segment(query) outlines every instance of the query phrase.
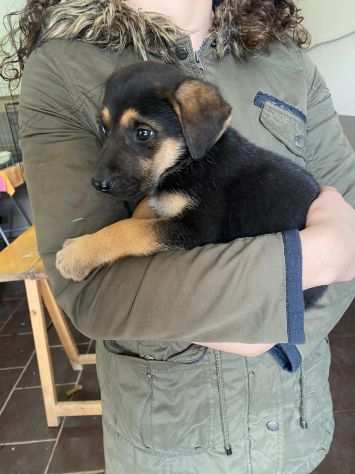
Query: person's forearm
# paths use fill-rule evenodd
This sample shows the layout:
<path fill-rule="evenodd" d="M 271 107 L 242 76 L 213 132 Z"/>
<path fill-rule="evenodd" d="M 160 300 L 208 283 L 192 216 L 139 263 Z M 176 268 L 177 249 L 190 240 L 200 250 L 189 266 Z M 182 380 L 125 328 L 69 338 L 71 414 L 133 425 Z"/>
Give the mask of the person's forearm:
<path fill-rule="evenodd" d="M 304 290 L 318 286 L 351 281 L 355 276 L 355 210 L 333 187 L 323 187 L 320 195 L 313 203 L 308 213 L 307 218 L 306 228 L 300 232 L 302 255 L 302 284 Z"/>
<path fill-rule="evenodd" d="M 327 250 L 330 246 L 328 235 L 320 229 L 315 228 L 307 228 L 300 232 L 300 236 L 302 251 L 302 284 L 303 290 L 332 283 L 334 280 L 334 273 L 327 260 Z"/>

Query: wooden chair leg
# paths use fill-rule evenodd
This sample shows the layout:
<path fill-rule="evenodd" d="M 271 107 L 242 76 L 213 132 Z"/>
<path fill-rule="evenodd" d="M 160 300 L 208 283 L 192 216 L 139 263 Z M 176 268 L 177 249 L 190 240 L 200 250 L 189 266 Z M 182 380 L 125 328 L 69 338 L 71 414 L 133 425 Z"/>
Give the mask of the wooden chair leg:
<path fill-rule="evenodd" d="M 64 314 L 58 305 L 51 289 L 48 280 L 40 280 L 40 288 L 42 297 L 45 305 L 56 330 L 61 343 L 74 370 L 81 370 L 82 366 L 80 362 L 80 355 L 72 335 Z"/>
<path fill-rule="evenodd" d="M 80 354 L 78 350 L 65 316 L 56 301 L 49 284 L 48 280 L 40 280 L 41 294 L 45 305 L 56 330 L 61 343 L 74 370 L 81 370 L 83 365 L 96 364 L 96 354 Z"/>
<path fill-rule="evenodd" d="M 45 315 L 43 309 L 40 293 L 39 280 L 34 280 L 26 279 L 25 284 L 28 304 L 34 340 L 40 377 L 47 421 L 48 426 L 52 427 L 59 426 L 60 420 L 56 413 L 57 396 L 54 378 L 52 360 L 48 341 Z"/>

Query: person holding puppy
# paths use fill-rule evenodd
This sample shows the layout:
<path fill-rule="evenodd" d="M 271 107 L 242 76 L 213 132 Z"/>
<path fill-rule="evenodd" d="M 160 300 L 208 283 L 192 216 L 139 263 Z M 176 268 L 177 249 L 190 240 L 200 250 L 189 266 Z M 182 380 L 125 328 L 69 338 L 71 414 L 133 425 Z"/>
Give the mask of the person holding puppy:
<path fill-rule="evenodd" d="M 308 41 L 299 12 L 292 0 L 229 0 L 219 1 L 205 0 L 165 2 L 161 0 L 29 0 L 20 15 L 19 41 L 2 63 L 2 76 L 11 81 L 22 77 L 20 121 L 22 150 L 40 251 L 59 303 L 80 331 L 97 340 L 97 366 L 102 394 L 106 473 L 155 473 L 310 473 L 320 464 L 331 444 L 334 426 L 328 379 L 330 354 L 327 337 L 355 296 L 355 155 L 342 131 L 327 88 L 317 69 L 300 49 Z M 81 283 L 62 278 L 55 268 L 55 256 L 66 239 L 93 232 L 131 214 L 137 202 L 118 203 L 89 186 L 104 138 L 97 115 L 101 104 L 105 81 L 113 71 L 139 60 L 157 60 L 177 64 L 189 74 L 216 84 L 233 108 L 232 125 L 250 141 L 283 156 L 306 168 L 324 188 L 308 212 L 306 229 L 236 240 L 227 244 L 202 246 L 188 251 L 159 253 L 152 257 L 131 258 L 94 271 Z M 322 285 L 330 285 L 320 300 L 304 314 L 303 290 Z"/>

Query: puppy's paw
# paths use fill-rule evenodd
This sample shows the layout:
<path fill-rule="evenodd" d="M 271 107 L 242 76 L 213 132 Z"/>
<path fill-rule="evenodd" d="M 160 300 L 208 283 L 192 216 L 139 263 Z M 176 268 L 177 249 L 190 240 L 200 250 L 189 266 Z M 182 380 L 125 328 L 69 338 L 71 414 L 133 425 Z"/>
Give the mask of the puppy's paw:
<path fill-rule="evenodd" d="M 91 244 L 90 235 L 86 235 L 78 238 L 68 239 L 64 242 L 63 247 L 56 255 L 56 267 L 64 278 L 71 279 L 75 281 L 81 281 L 85 279 L 94 268 L 99 265 L 95 261 L 95 257 L 97 257 L 93 251 Z"/>

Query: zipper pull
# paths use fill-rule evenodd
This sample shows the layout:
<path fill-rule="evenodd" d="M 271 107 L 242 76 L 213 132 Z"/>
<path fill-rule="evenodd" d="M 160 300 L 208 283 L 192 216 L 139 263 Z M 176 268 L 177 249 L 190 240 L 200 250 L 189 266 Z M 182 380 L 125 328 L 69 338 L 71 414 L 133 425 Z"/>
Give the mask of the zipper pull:
<path fill-rule="evenodd" d="M 204 69 L 200 56 L 199 51 L 195 51 L 195 60 L 197 65 L 200 70 L 204 70 Z"/>

